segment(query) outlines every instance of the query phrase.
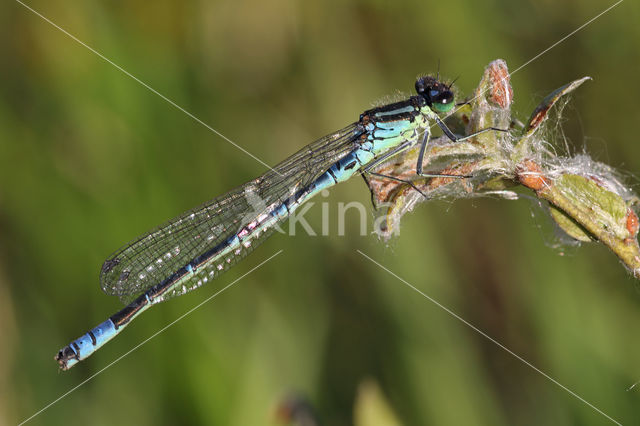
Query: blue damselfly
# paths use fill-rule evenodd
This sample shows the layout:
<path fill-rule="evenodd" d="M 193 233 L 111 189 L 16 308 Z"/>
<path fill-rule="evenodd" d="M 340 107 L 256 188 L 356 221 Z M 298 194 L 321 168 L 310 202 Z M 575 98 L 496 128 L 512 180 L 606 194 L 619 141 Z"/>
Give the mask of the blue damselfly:
<path fill-rule="evenodd" d="M 375 174 L 372 170 L 378 163 L 421 143 L 416 169 L 416 175 L 431 176 L 422 173 L 423 158 L 430 135 L 430 126 L 435 122 L 452 141 L 459 141 L 475 135 L 458 138 L 447 127 L 438 115 L 450 112 L 455 104 L 451 86 L 441 82 L 435 77 L 428 76 L 417 79 L 415 86 L 417 94 L 405 100 L 365 111 L 357 121 L 308 145 L 259 177 L 172 220 L 135 240 L 116 252 L 104 262 L 100 276 L 101 286 L 106 293 L 118 296 L 129 305 L 59 351 L 55 358 L 64 371 L 88 357 L 123 329 L 134 318 L 153 305 L 186 293 L 216 278 L 247 255 L 302 204 L 322 190 L 344 181 L 357 174 Z M 400 180 L 392 176 L 383 177 Z M 481 131 L 500 129 L 488 128 Z"/>

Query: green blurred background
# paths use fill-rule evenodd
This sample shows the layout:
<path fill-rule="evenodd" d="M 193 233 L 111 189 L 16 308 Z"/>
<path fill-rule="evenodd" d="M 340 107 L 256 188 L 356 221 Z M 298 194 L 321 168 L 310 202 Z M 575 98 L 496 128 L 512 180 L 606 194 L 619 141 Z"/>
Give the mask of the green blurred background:
<path fill-rule="evenodd" d="M 552 249 L 553 231 L 528 201 L 475 200 L 423 204 L 403 220 L 400 236 L 386 245 L 374 235 L 360 237 L 358 214 L 349 215 L 346 236 L 338 238 L 335 220 L 329 237 L 276 235 L 225 276 L 207 287 L 153 308 L 105 348 L 67 373 L 59 373 L 53 358 L 58 349 L 121 308 L 118 299 L 101 293 L 97 275 L 103 260 L 118 247 L 161 222 L 261 174 L 265 168 L 20 5 L 10 1 L 0 6 L 0 357 L 0 424 L 22 421 L 281 248 L 283 253 L 32 420 L 31 424 L 175 424 L 272 425 L 279 401 L 291 394 L 305 395 L 327 425 L 350 425 L 362 382 L 376 382 L 401 425 L 608 424 L 607 419 L 439 308 L 357 253 L 363 251 L 623 424 L 640 423 L 640 386 L 626 390 L 640 379 L 640 345 L 635 328 L 640 322 L 639 286 L 610 252 L 595 244 L 560 251 Z M 416 75 L 435 71 L 439 59 L 443 76 L 461 76 L 456 85 L 462 95 L 472 91 L 489 61 L 500 57 L 515 69 L 613 3 L 597 1 L 336 1 L 271 0 L 74 2 L 32 0 L 29 5 L 266 162 L 273 165 L 312 140 L 356 120 L 361 112 L 399 90 L 410 95 Z M 572 148 L 630 173 L 629 184 L 636 187 L 640 148 L 633 133 L 639 124 L 640 4 L 627 0 L 514 75 L 515 113 L 522 121 L 549 91 L 585 74 L 595 78 L 577 91 L 564 115 L 564 131 Z M 318 198 L 306 218 L 319 233 L 323 201 L 335 219 L 338 202 L 370 201 L 362 179 L 355 179 Z"/>

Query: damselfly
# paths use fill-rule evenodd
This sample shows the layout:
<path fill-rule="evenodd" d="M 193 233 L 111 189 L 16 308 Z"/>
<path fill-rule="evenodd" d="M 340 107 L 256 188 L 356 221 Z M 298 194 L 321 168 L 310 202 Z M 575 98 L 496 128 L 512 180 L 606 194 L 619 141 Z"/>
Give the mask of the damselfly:
<path fill-rule="evenodd" d="M 455 103 L 451 86 L 440 82 L 437 77 L 426 76 L 418 79 L 415 85 L 417 94 L 405 100 L 365 111 L 357 122 L 310 144 L 259 177 L 172 220 L 135 240 L 116 252 L 104 262 L 100 276 L 101 286 L 106 293 L 118 296 L 129 305 L 59 351 L 55 358 L 64 371 L 87 358 L 122 330 L 134 318 L 153 305 L 186 293 L 216 278 L 249 253 L 303 203 L 322 190 L 344 181 L 357 174 L 376 174 L 371 170 L 381 162 L 418 144 L 422 144 L 415 171 L 418 176 L 431 176 L 422 173 L 423 158 L 430 135 L 430 125 L 435 122 L 452 141 L 459 141 L 475 135 L 457 138 L 438 116 L 451 111 Z M 401 180 L 392 176 L 383 176 L 392 179 Z M 483 131 L 500 129 L 488 128 Z"/>

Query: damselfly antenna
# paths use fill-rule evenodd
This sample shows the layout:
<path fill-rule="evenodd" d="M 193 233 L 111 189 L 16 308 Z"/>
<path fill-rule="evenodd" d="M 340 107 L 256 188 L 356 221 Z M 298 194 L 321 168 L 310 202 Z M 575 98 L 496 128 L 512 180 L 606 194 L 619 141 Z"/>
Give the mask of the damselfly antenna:
<path fill-rule="evenodd" d="M 460 75 L 458 76 L 451 81 L 447 86 L 448 89 L 451 89 L 452 85 L 460 78 Z"/>

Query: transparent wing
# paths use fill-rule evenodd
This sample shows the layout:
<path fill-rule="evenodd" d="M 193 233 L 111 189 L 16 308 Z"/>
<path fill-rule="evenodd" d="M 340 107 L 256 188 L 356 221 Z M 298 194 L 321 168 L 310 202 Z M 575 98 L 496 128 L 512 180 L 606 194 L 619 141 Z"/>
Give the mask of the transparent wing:
<path fill-rule="evenodd" d="M 106 293 L 118 296 L 126 304 L 153 286 L 165 280 L 196 257 L 217 246 L 237 233 L 252 220 L 266 213 L 295 193 L 298 189 L 306 187 L 337 161 L 356 147 L 357 140 L 364 130 L 359 124 L 354 123 L 335 133 L 324 137 L 308 145 L 261 176 L 173 219 L 133 241 L 113 254 L 104 262 L 100 276 L 101 287 Z M 273 228 L 264 233 L 248 247 L 242 247 L 241 251 L 221 262 L 215 262 L 199 269 L 181 288 L 164 296 L 163 300 L 185 293 L 216 277 L 245 256 L 273 232 Z"/>

